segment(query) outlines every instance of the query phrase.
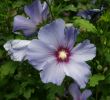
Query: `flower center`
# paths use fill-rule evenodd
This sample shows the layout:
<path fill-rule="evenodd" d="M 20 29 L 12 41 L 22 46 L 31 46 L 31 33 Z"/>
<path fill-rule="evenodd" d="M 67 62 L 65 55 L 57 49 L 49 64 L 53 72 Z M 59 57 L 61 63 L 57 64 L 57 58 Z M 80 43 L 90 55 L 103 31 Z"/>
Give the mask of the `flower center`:
<path fill-rule="evenodd" d="M 67 52 L 63 50 L 61 51 L 59 51 L 59 55 L 58 55 L 60 59 L 64 60 L 65 59 L 67 58 Z"/>
<path fill-rule="evenodd" d="M 67 48 L 59 47 L 61 48 L 57 48 L 59 49 L 55 52 L 55 55 L 57 59 L 58 62 L 68 62 L 69 61 L 70 53 L 69 49 Z"/>

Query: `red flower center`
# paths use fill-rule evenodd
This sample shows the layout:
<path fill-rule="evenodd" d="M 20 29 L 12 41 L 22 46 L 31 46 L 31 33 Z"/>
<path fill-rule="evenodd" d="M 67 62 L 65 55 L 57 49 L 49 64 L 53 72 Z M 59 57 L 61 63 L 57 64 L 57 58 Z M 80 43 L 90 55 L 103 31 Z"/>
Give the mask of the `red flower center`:
<path fill-rule="evenodd" d="M 58 62 L 68 62 L 69 60 L 70 54 L 70 50 L 67 48 L 60 47 L 60 49 L 59 47 L 57 51 L 55 51 L 55 55 L 57 59 Z"/>

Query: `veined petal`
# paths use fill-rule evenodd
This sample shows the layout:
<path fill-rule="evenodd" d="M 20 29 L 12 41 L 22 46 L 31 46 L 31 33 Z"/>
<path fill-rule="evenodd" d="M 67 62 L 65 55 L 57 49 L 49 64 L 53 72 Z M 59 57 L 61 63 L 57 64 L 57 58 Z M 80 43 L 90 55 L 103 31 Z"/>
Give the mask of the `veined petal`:
<path fill-rule="evenodd" d="M 62 85 L 61 84 L 65 76 L 65 74 L 61 64 L 56 63 L 58 62 L 53 61 L 51 62 L 46 64 L 45 67 L 40 73 L 41 80 L 45 83 L 47 83 L 51 82 L 58 85 Z"/>
<path fill-rule="evenodd" d="M 89 65 L 88 65 L 85 63 L 77 63 L 71 60 L 65 67 L 65 71 L 66 75 L 71 77 L 77 82 L 80 87 L 80 88 L 84 88 L 85 87 L 87 82 L 88 82 L 88 78 L 90 74 L 91 74 Z"/>
<path fill-rule="evenodd" d="M 74 48 L 73 47 L 72 53 L 72 57 L 71 58 L 76 61 L 79 62 L 87 61 L 93 59 L 96 55 L 96 48 L 93 43 L 92 45 L 89 40 L 85 40 L 84 42 L 80 43 Z"/>
<path fill-rule="evenodd" d="M 15 16 L 13 26 L 13 31 L 22 30 L 25 35 L 28 36 L 34 33 L 36 29 L 36 25 L 29 19 L 26 18 L 22 16 L 17 15 L 19 16 Z"/>
<path fill-rule="evenodd" d="M 42 16 L 43 20 L 46 20 L 48 16 L 49 12 L 48 6 L 46 2 L 43 3 Z"/>
<path fill-rule="evenodd" d="M 4 45 L 5 50 L 9 52 L 8 53 L 11 57 L 12 60 L 17 61 L 22 61 L 26 59 L 27 46 L 30 44 L 30 41 L 26 40 L 11 40 L 6 43 Z"/>
<path fill-rule="evenodd" d="M 84 90 L 81 96 L 81 100 L 88 100 L 86 99 L 92 95 L 92 94 L 91 90 L 87 90 L 86 88 L 85 92 Z"/>
<path fill-rule="evenodd" d="M 66 45 L 71 49 L 72 49 L 75 42 L 78 34 L 79 34 L 79 30 L 71 26 L 72 27 L 66 27 L 65 32 L 66 34 L 65 35 Z"/>
<path fill-rule="evenodd" d="M 27 53 L 27 57 L 30 63 L 31 64 L 38 70 L 42 70 L 45 65 L 49 62 L 53 61 L 55 59 L 53 55 L 53 51 L 55 51 L 43 42 L 36 39 L 34 39 L 34 41 L 33 39 L 28 47 Z"/>
<path fill-rule="evenodd" d="M 35 0 L 32 4 L 24 7 L 25 13 L 29 16 L 31 20 L 34 20 L 32 21 L 36 23 L 34 24 L 37 24 L 41 22 L 42 20 L 41 11 L 42 13 L 42 5 L 40 1 L 41 0 Z"/>
<path fill-rule="evenodd" d="M 58 19 L 49 24 L 40 29 L 39 33 L 38 34 L 38 38 L 42 41 L 50 45 L 53 45 L 54 47 L 59 45 L 63 42 L 60 41 L 64 41 L 64 33 L 65 23 L 62 19 Z"/>
<path fill-rule="evenodd" d="M 81 95 L 81 93 L 77 84 L 76 83 L 72 83 L 69 87 L 69 91 L 72 96 L 74 99 L 75 100 L 79 100 L 79 99 Z M 82 98 L 82 100 L 83 100 L 83 99 Z"/>

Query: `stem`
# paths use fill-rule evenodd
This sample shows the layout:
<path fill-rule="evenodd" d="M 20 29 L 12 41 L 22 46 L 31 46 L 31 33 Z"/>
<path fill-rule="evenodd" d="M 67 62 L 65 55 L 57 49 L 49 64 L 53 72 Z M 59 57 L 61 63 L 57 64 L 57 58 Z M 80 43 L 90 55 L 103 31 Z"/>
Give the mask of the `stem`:
<path fill-rule="evenodd" d="M 98 85 L 96 88 L 96 100 L 98 100 Z"/>
<path fill-rule="evenodd" d="M 51 16 L 51 20 L 55 19 L 54 18 L 51 8 L 50 4 L 49 4 L 48 0 L 45 0 L 49 8 L 49 9 Z"/>

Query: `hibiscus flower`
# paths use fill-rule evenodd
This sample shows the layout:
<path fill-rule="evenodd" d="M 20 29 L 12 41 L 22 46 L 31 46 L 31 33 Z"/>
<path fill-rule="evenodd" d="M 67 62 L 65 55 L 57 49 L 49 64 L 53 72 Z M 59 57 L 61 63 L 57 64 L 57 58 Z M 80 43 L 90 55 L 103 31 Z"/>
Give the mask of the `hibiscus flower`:
<path fill-rule="evenodd" d="M 61 19 L 57 19 L 51 23 L 41 28 L 39 32 L 38 33 L 38 39 L 33 39 L 27 48 L 28 48 L 27 53 L 27 57 L 26 57 L 29 61 L 34 67 L 36 69 L 40 71 L 40 76 L 42 81 L 45 83 L 51 82 L 60 86 L 63 80 L 66 75 L 73 78 L 79 85 L 82 89 L 83 88 L 85 87 L 87 82 L 88 82 L 89 76 L 91 74 L 90 67 L 85 61 L 86 61 L 90 60 L 94 58 L 96 54 L 96 48 L 93 43 L 92 45 L 89 40 L 86 40 L 81 43 L 80 43 L 74 47 L 73 47 L 75 43 L 76 39 L 77 36 L 79 32 L 78 29 L 77 29 L 73 27 L 66 27 L 65 22 Z"/>

